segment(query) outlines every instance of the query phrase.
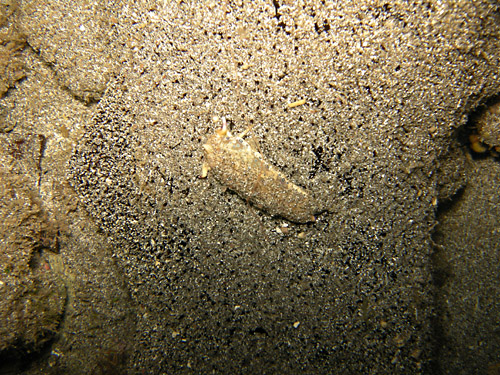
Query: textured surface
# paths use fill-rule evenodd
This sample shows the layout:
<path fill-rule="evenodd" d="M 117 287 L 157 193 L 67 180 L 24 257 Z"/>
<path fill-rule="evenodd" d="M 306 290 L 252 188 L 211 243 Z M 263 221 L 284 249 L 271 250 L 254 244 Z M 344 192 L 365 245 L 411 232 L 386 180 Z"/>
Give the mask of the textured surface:
<path fill-rule="evenodd" d="M 57 251 L 56 237 L 58 228 L 48 219 L 47 214 L 43 212 L 37 190 L 40 170 L 39 166 L 43 144 L 43 136 L 22 137 L 12 133 L 8 138 L 2 135 L 0 141 L 0 223 L 0 295 L 0 358 L 6 354 L 11 355 L 23 350 L 31 351 L 38 350 L 55 335 L 65 309 L 66 292 L 64 284 L 50 268 L 43 254 L 43 250 Z"/>
<path fill-rule="evenodd" d="M 373 3 L 364 7 L 321 8 L 254 3 L 240 7 L 154 7 L 135 20 L 143 42 L 99 106 L 99 110 L 72 158 L 70 169 L 72 183 L 93 217 L 119 245 L 114 250 L 129 278 L 134 298 L 148 306 L 137 324 L 145 345 L 135 353 L 135 367 L 170 371 L 265 372 L 285 371 L 326 372 L 333 367 L 346 372 L 413 372 L 429 370 L 433 346 L 431 326 L 433 291 L 429 266 L 430 236 L 439 190 L 436 169 L 445 154 L 453 131 L 464 122 L 468 109 L 493 92 L 497 57 L 486 50 L 497 46 L 478 42 L 482 25 L 494 22 L 489 9 L 388 5 Z M 329 210 L 315 224 L 276 231 L 281 222 L 264 215 L 213 181 L 198 179 L 202 158 L 202 144 L 213 130 L 213 116 L 228 116 L 236 133 L 254 125 L 253 135 L 271 164 L 324 201 Z M 307 104 L 289 109 L 287 104 L 305 97 Z"/>
<path fill-rule="evenodd" d="M 500 368 L 498 354 L 500 350 L 500 325 L 498 319 L 500 308 L 500 282 L 498 277 L 500 269 L 500 197 L 498 193 L 500 188 L 500 166 L 497 159 L 487 158 L 468 163 L 469 182 L 462 194 L 462 198 L 456 204 L 444 207 L 438 216 L 440 224 L 434 236 L 437 246 L 434 256 L 436 277 L 440 291 L 437 304 L 441 321 L 439 338 L 440 368 L 444 374 L 497 374 Z"/>
<path fill-rule="evenodd" d="M 481 140 L 488 145 L 497 147 L 498 150 L 500 150 L 500 98 L 496 97 L 487 107 L 483 109 L 479 115 L 476 120 L 476 124 Z"/>
<path fill-rule="evenodd" d="M 41 373 L 103 374 L 123 371 L 134 327 L 134 313 L 127 289 L 111 255 L 106 238 L 97 233 L 97 229 L 78 209 L 78 202 L 65 177 L 67 160 L 84 123 L 88 121 L 92 108 L 60 82 L 58 73 L 59 65 L 45 61 L 33 49 L 29 44 L 15 55 L 16 61 L 22 64 L 26 77 L 15 84 L 0 101 L 0 130 L 7 132 L 0 137 L 1 200 L 0 209 L 1 216 L 0 279 L 4 284 L 0 286 L 0 325 L 1 329 L 0 374 Z M 73 17 L 55 18 L 43 19 L 38 18 L 27 23 L 14 25 L 17 30 L 37 30 L 37 21 L 50 22 L 55 29 L 74 30 Z M 14 20 L 22 19 L 23 4 L 10 1 L 16 13 L 11 15 Z M 57 39 L 57 48 L 62 51 L 69 46 L 63 39 Z M 87 76 L 65 72 L 74 78 L 86 80 Z M 92 49 L 93 54 L 97 59 L 100 51 Z"/>
<path fill-rule="evenodd" d="M 16 24 L 13 19 L 12 15 L 14 14 L 15 6 L 2 4 L 0 7 L 0 89 L 0 98 L 6 95 L 9 88 L 13 87 L 14 83 L 25 77 L 24 67 L 21 59 L 19 58 L 20 52 L 26 46 L 26 41 L 24 37 L 16 28 Z M 3 126 L 0 131 L 5 131 Z"/>
<path fill-rule="evenodd" d="M 38 53 L 45 63 L 54 67 L 58 81 L 62 87 L 68 89 L 73 95 L 87 103 L 97 101 L 105 90 L 106 85 L 119 63 L 120 59 L 113 48 L 115 39 L 115 25 L 118 21 L 112 14 L 120 3 L 111 1 L 103 2 L 70 2 L 62 0 L 51 1 L 25 0 L 22 4 L 20 15 L 20 23 L 31 47 Z M 61 28 L 61 23 L 67 26 Z"/>
<path fill-rule="evenodd" d="M 444 282 L 442 272 L 432 272 L 432 232 L 438 224 L 434 215 L 441 202 L 465 198 L 459 194 L 467 179 L 483 176 L 484 168 L 468 169 L 456 135 L 469 114 L 498 92 L 498 9 L 489 3 L 379 2 L 286 4 L 278 2 L 171 4 L 167 2 L 107 2 L 105 7 L 63 0 L 54 2 L 20 1 L 18 21 L 29 45 L 18 54 L 27 77 L 15 83 L 2 100 L 2 128 L 25 134 L 44 134 L 46 142 L 40 168 L 39 194 L 48 216 L 60 223 L 59 254 L 45 252 L 51 271 L 63 278 L 68 295 L 65 314 L 56 339 L 24 373 L 298 373 L 447 373 L 459 368 L 484 369 L 494 357 L 495 322 L 483 318 L 484 344 L 476 347 L 480 356 L 462 356 L 475 332 L 463 335 L 452 327 L 477 323 L 459 298 L 481 293 L 480 275 L 491 273 L 488 262 L 476 262 L 477 254 L 468 251 L 460 263 L 450 258 L 460 275 L 473 268 L 477 281 L 466 286 Z M 213 179 L 199 179 L 204 144 L 216 126 L 214 117 L 227 117 L 235 134 L 253 126 L 248 142 L 291 181 L 313 193 L 328 208 L 315 223 L 295 225 L 263 213 Z M 484 308 L 486 315 L 499 316 L 496 304 Z M 497 231 L 481 233 L 493 245 Z M 67 185 L 65 167 L 78 200 Z M 442 308 L 448 294 L 454 308 Z M 82 202 L 91 217 L 85 217 L 78 202 Z M 304 104 L 291 108 L 289 104 L 304 99 Z M 494 189 L 493 175 L 484 176 Z M 448 241 L 438 244 L 446 253 Z"/>

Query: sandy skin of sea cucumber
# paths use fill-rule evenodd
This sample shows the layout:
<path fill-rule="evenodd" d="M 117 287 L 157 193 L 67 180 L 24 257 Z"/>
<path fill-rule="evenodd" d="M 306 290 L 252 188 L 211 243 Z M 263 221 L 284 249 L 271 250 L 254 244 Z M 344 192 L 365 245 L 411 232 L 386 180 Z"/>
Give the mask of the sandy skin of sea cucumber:
<path fill-rule="evenodd" d="M 309 192 L 302 188 L 290 182 L 285 176 L 266 161 L 260 153 L 256 151 L 240 136 L 235 136 L 230 133 L 223 118 L 223 126 L 207 139 L 207 142 L 203 145 L 204 151 L 204 162 L 201 177 L 206 177 L 209 171 L 222 184 L 239 195 L 243 199 L 273 216 L 280 216 L 292 222 L 299 223 L 315 222 L 314 214 L 319 212 L 318 205 Z"/>

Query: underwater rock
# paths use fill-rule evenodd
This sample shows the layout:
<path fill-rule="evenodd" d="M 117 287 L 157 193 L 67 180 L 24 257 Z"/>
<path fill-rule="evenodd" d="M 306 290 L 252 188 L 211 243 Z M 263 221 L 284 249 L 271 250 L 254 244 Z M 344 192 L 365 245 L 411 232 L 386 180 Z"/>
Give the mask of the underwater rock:
<path fill-rule="evenodd" d="M 500 100 L 488 106 L 476 120 L 476 125 L 480 136 L 480 140 L 490 146 L 496 147 L 500 152 Z"/>
<path fill-rule="evenodd" d="M 0 295 L 0 359 L 4 355 L 27 353 L 41 349 L 57 332 L 65 309 L 66 299 L 65 285 L 52 270 L 42 251 L 57 251 L 57 226 L 49 220 L 41 205 L 37 190 L 39 175 L 39 166 L 43 144 L 43 137 L 36 135 L 25 136 L 10 134 L 0 138 L 0 218 L 0 230 Z"/>

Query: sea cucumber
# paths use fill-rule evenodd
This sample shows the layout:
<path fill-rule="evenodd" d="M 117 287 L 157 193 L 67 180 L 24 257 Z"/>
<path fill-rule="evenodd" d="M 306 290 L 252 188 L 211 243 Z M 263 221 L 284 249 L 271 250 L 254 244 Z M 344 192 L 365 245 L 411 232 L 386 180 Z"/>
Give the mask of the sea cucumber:
<path fill-rule="evenodd" d="M 315 222 L 314 214 L 319 212 L 318 205 L 311 193 L 289 181 L 287 177 L 266 161 L 260 153 L 252 148 L 242 137 L 248 133 L 249 129 L 238 136 L 234 135 L 227 129 L 226 120 L 222 118 L 223 125 L 221 129 L 217 129 L 215 133 L 209 137 L 203 147 L 205 156 L 201 177 L 205 178 L 210 170 L 220 183 L 236 193 L 243 199 L 273 216 L 280 216 L 292 222 L 299 223 Z"/>

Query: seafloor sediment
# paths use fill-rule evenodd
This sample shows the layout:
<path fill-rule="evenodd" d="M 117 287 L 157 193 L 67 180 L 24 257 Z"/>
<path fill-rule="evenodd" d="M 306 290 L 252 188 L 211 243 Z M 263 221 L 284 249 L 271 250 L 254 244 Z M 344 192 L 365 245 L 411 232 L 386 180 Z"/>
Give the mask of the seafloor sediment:
<path fill-rule="evenodd" d="M 61 223 L 59 254 L 41 250 L 67 284 L 68 296 L 65 317 L 46 357 L 39 358 L 25 373 L 48 368 L 57 371 L 106 373 L 110 368 L 127 373 L 454 373 L 456 369 L 479 371 L 494 367 L 495 343 L 474 346 L 478 360 L 460 355 L 468 339 L 449 329 L 448 312 L 460 314 L 457 295 L 481 290 L 480 269 L 474 289 L 451 289 L 452 274 L 463 274 L 465 264 L 474 263 L 474 253 L 468 252 L 469 263 L 446 258 L 447 235 L 436 236 L 438 209 L 471 191 L 463 189 L 469 179 L 481 173 L 462 142 L 469 114 L 498 92 L 499 10 L 488 2 L 471 4 L 412 4 L 371 1 L 353 4 L 283 4 L 279 2 L 254 2 L 247 4 L 110 3 L 108 7 L 62 2 L 20 2 L 13 16 L 26 37 L 26 78 L 10 90 L 4 101 L 6 119 L 18 133 L 41 133 L 47 138 L 41 165 L 40 196 L 46 211 Z M 235 133 L 251 128 L 248 138 L 270 164 L 325 205 L 326 210 L 313 223 L 295 224 L 251 204 L 215 178 L 200 179 L 204 143 L 224 115 Z M 474 315 L 465 313 L 454 321 L 473 322 Z M 499 306 L 477 304 L 490 314 Z M 461 269 L 449 274 L 447 261 Z M 446 306 L 446 295 L 453 296 L 454 306 Z M 494 222 L 488 238 L 497 238 Z M 433 258 L 437 248 L 445 253 Z M 447 255 L 458 253 L 455 245 Z"/>

